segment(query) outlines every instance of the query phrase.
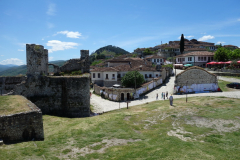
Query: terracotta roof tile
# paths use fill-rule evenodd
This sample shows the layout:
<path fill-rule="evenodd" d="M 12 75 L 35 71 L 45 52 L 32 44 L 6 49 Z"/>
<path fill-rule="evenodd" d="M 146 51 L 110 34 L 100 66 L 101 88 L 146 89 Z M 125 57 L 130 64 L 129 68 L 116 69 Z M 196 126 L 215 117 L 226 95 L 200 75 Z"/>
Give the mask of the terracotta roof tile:
<path fill-rule="evenodd" d="M 213 56 L 215 54 L 213 52 L 205 51 L 194 51 L 192 52 L 191 52 L 183 54 L 176 56 L 177 57 L 182 57 L 196 55 L 194 56 L 198 55 L 202 55 L 200 56 L 205 55 L 209 55 Z"/>

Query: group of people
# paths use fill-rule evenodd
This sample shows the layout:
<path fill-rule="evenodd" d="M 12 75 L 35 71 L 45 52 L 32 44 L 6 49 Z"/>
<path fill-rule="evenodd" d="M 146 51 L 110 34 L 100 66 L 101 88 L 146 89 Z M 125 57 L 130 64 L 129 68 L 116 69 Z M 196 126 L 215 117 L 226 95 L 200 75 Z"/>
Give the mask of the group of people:
<path fill-rule="evenodd" d="M 165 95 L 165 92 L 162 92 L 161 95 L 161 99 L 165 100 L 165 98 L 168 99 L 168 92 L 167 90 Z M 158 100 L 158 92 L 156 95 L 156 100 Z"/>
<path fill-rule="evenodd" d="M 161 99 L 165 100 L 165 96 L 167 100 L 168 98 L 168 92 L 167 90 L 165 95 L 165 92 L 162 92 L 161 95 Z M 170 97 L 169 98 L 170 104 L 172 107 L 173 102 L 173 98 L 172 93 Z M 158 92 L 156 95 L 156 100 L 158 100 Z"/>

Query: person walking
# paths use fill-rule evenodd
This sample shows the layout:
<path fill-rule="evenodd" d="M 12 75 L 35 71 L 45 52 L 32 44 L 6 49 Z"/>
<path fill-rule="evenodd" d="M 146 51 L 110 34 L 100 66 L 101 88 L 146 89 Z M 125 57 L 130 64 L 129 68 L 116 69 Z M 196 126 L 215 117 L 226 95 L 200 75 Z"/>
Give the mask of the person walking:
<path fill-rule="evenodd" d="M 165 101 L 165 92 L 163 92 L 163 98 Z"/>
<path fill-rule="evenodd" d="M 158 100 L 158 92 L 156 95 L 156 100 Z"/>
<path fill-rule="evenodd" d="M 161 98 L 162 100 L 163 98 L 163 93 L 162 91 Z"/>
<path fill-rule="evenodd" d="M 168 100 L 168 91 L 166 91 L 166 97 Z"/>
<path fill-rule="evenodd" d="M 170 97 L 169 98 L 170 104 L 172 107 L 173 103 L 173 98 L 172 93 Z"/>

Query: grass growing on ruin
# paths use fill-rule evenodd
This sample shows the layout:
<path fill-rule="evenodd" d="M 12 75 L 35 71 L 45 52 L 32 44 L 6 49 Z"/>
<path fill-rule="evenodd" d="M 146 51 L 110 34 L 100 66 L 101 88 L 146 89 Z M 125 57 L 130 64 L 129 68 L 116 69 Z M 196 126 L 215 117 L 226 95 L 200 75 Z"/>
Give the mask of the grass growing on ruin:
<path fill-rule="evenodd" d="M 150 103 L 106 113 L 100 116 L 85 118 L 65 118 L 47 115 L 43 116 L 45 139 L 44 141 L 29 142 L 0 146 L 0 159 L 240 159 L 240 105 L 240 99 L 233 99 L 221 97 L 190 97 L 187 104 L 184 99 L 178 99 L 174 100 L 174 106 L 169 106 L 169 101 L 157 101 Z"/>
<path fill-rule="evenodd" d="M 0 115 L 4 115 L 15 114 L 20 112 L 29 111 L 30 109 L 27 104 L 28 103 L 30 102 L 25 98 L 22 96 L 16 95 L 12 95 L 10 96 L 0 96 Z"/>

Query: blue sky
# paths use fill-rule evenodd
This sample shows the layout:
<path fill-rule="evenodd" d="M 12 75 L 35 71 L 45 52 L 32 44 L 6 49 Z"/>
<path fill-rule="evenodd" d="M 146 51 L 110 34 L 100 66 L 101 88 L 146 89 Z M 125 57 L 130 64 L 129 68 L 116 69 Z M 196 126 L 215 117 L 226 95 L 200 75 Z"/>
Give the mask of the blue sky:
<path fill-rule="evenodd" d="M 39 44 L 44 46 L 49 52 L 49 60 L 67 60 L 73 58 L 79 58 L 81 49 L 88 50 L 92 52 L 101 47 L 108 45 L 114 45 L 122 48 L 130 52 L 137 48 L 148 47 L 153 47 L 162 43 L 168 43 L 168 41 L 178 40 L 182 32 L 188 40 L 193 38 L 209 42 L 235 45 L 240 47 L 240 0 L 219 1 L 211 0 L 147 0 L 68 0 L 70 1 L 58 0 L 0 0 L 0 64 L 15 64 L 19 65 L 26 64 L 26 44 Z"/>

